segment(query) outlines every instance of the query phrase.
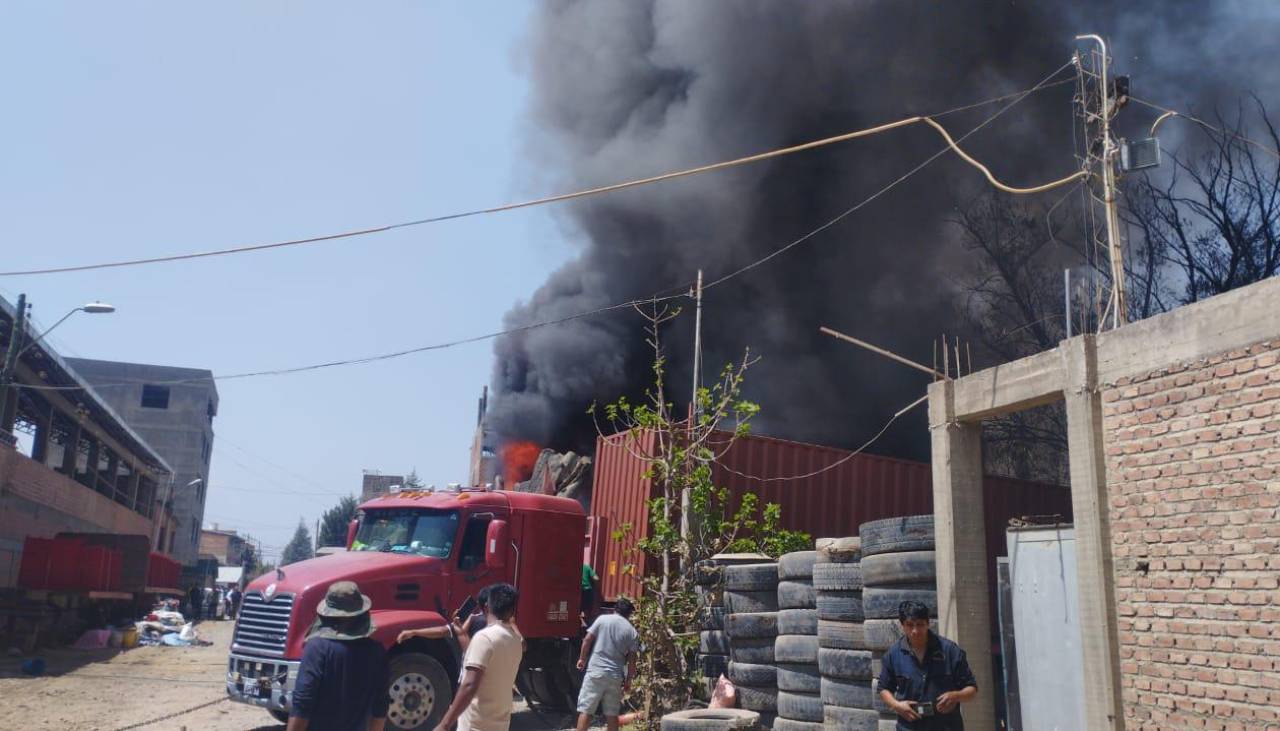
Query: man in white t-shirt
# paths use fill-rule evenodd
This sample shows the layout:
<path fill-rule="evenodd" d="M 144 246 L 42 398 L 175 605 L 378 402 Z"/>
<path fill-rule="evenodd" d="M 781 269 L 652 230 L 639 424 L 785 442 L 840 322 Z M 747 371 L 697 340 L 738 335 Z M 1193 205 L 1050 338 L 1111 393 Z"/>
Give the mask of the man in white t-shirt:
<path fill-rule="evenodd" d="M 456 721 L 458 731 L 509 731 L 512 706 L 512 688 L 523 656 L 523 639 L 512 621 L 518 599 L 517 591 L 512 585 L 503 583 L 488 588 L 487 626 L 472 637 L 463 660 L 464 674 L 456 696 L 435 731 L 447 731 Z"/>

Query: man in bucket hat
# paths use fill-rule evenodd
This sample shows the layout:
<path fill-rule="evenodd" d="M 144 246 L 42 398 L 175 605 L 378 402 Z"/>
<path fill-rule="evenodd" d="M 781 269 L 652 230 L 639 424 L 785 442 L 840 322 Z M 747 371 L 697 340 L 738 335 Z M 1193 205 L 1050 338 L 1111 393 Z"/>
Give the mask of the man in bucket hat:
<path fill-rule="evenodd" d="M 370 638 L 375 628 L 370 616 L 371 600 L 362 594 L 355 582 L 343 581 L 332 584 L 316 610 L 318 618 L 308 632 L 302 659 L 293 693 L 288 731 L 383 731 L 389 703 L 387 690 L 388 668 L 386 655 L 381 645 Z"/>

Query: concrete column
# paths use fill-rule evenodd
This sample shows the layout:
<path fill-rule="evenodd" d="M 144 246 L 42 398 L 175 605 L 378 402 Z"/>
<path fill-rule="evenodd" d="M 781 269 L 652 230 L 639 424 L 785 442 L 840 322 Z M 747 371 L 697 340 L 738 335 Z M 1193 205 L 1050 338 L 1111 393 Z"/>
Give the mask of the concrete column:
<path fill-rule="evenodd" d="M 89 449 L 87 457 L 86 486 L 96 491 L 100 491 L 98 484 L 98 469 L 100 442 L 91 433 L 86 437 L 89 444 Z"/>
<path fill-rule="evenodd" d="M 1120 729 L 1124 728 L 1120 676 L 1115 595 L 1103 437 L 1101 396 L 1098 392 L 1095 337 L 1085 334 L 1062 344 L 1065 377 L 1065 401 L 1068 429 L 1069 465 L 1076 550 L 1079 620 L 1083 658 L 1086 724 L 1089 729 Z"/>
<path fill-rule="evenodd" d="M 995 688 L 992 657 L 992 628 L 989 602 L 980 423 L 958 423 L 955 418 L 953 382 L 939 381 L 929 386 L 929 417 L 932 448 L 932 481 L 936 542 L 936 578 L 940 632 L 964 648 L 979 686 L 979 695 L 963 707 L 966 728 L 996 729 Z"/>
<path fill-rule="evenodd" d="M 33 399 L 37 409 L 36 422 L 36 433 L 33 441 L 32 454 L 32 459 L 41 464 L 45 464 L 48 456 L 48 449 L 52 426 L 53 410 L 51 405 L 41 399 Z"/>
<path fill-rule="evenodd" d="M 63 474 L 74 479 L 78 454 L 78 446 L 81 434 L 81 426 L 77 420 L 71 419 L 71 426 L 64 449 L 62 465 L 61 470 Z"/>
<path fill-rule="evenodd" d="M 140 485 L 142 468 L 135 463 L 130 465 L 131 469 L 131 473 L 128 479 L 126 505 L 136 512 L 141 513 L 139 501 L 140 499 Z"/>

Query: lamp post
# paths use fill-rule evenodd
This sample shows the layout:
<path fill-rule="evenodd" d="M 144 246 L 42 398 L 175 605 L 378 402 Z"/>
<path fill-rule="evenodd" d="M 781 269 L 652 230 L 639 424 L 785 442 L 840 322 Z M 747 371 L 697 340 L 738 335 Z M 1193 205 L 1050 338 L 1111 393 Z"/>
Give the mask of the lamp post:
<path fill-rule="evenodd" d="M 27 311 L 28 307 L 25 293 L 18 296 L 15 316 L 4 360 L 0 368 L 0 431 L 12 431 L 12 421 L 9 416 L 9 397 L 10 387 L 20 357 L 27 351 L 70 317 L 78 312 L 84 312 L 92 314 L 105 314 L 115 312 L 115 307 L 106 303 L 94 302 L 74 308 L 43 332 L 24 345 L 27 323 Z"/>

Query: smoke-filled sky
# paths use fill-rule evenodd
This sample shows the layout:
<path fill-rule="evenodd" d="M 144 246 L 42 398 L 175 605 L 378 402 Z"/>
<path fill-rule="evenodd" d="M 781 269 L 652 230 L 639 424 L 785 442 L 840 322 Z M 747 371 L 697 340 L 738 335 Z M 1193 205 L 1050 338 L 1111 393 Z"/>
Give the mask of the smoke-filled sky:
<path fill-rule="evenodd" d="M 1144 2 L 1118 10 L 1012 2 L 593 2 L 544 2 L 530 29 L 525 62 L 531 85 L 531 172 L 549 191 L 576 189 L 731 158 L 919 114 L 931 114 L 1030 87 L 1070 59 L 1076 33 L 1101 32 L 1112 40 L 1116 71 L 1133 75 L 1133 94 L 1158 102 L 1202 111 L 1251 91 L 1274 98 L 1276 71 L 1270 55 L 1280 22 L 1276 9 L 1253 3 Z M 821 335 L 817 327 L 828 324 L 928 364 L 933 337 L 957 331 L 960 291 L 968 264 L 948 217 L 985 188 L 978 173 L 949 154 L 839 224 L 759 268 L 707 291 L 704 314 L 705 375 L 749 349 L 762 360 L 749 372 L 747 394 L 763 406 L 757 432 L 850 447 L 872 435 L 898 409 L 921 395 L 928 378 Z M 514 327 L 688 286 L 700 267 L 711 281 L 798 238 L 907 172 L 943 146 L 936 132 L 917 126 L 783 159 L 578 201 L 559 209 L 560 223 L 581 252 L 506 318 Z M 587 448 L 595 435 L 585 408 L 646 385 L 650 359 L 639 315 L 621 311 L 528 331 L 496 342 L 492 423 L 504 436 L 565 448 Z M 1013 185 L 1033 185 L 1073 172 L 1071 84 L 1032 95 L 964 144 Z M 692 311 L 688 306 L 666 339 L 677 400 L 689 390 Z M 928 456 L 922 409 L 897 425 L 873 451 L 920 458 Z M 958 137 L 999 109 L 996 104 L 940 118 Z M 1142 130 L 1154 115 L 1133 105 L 1122 112 L 1120 127 Z M 1166 146 L 1186 134 L 1169 128 Z"/>

